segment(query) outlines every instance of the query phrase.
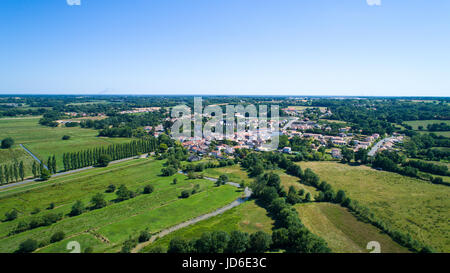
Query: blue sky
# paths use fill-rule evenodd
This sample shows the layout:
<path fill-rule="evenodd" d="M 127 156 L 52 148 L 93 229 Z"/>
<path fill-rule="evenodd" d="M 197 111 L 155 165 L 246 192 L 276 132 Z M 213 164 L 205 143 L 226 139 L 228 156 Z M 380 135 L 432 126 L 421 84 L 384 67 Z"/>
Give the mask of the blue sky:
<path fill-rule="evenodd" d="M 81 5 L 68 5 L 65 0 L 2 0 L 0 4 L 0 93 L 125 94 L 186 94 L 314 95 L 417 96 L 450 96 L 450 0 L 381 0 L 381 5 L 368 5 L 367 1 L 379 0 L 160 0 L 81 0 Z"/>

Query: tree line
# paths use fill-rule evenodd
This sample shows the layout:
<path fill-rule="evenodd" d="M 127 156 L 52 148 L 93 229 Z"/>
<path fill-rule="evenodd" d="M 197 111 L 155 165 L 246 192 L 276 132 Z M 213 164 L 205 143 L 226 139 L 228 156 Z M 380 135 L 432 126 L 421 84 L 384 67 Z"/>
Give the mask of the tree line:
<path fill-rule="evenodd" d="M 106 147 L 99 147 L 91 149 L 88 149 L 77 152 L 63 153 L 63 165 L 65 171 L 72 170 L 94 165 L 99 164 L 99 160 L 101 159 L 102 155 L 106 155 L 112 160 L 117 160 L 129 157 L 135 156 L 142 153 L 147 153 L 157 151 L 157 139 L 153 137 L 149 137 L 149 138 L 137 140 L 134 140 L 128 143 L 118 144 L 113 144 Z"/>

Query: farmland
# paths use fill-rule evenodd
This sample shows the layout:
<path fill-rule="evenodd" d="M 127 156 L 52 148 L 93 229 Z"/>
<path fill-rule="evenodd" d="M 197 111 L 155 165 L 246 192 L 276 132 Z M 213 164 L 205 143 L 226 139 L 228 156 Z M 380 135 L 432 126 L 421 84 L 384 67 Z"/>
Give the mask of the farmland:
<path fill-rule="evenodd" d="M 205 232 L 209 232 L 217 230 L 230 232 L 234 230 L 239 230 L 250 233 L 253 233 L 261 230 L 270 233 L 273 226 L 273 220 L 267 215 L 267 211 L 263 208 L 259 206 L 253 201 L 249 201 L 222 214 L 203 221 L 171 233 L 166 236 L 156 240 L 154 243 L 148 245 L 140 251 L 143 252 L 147 252 L 156 247 L 160 247 L 165 250 L 166 250 L 171 239 L 178 237 L 188 240 L 200 237 Z"/>
<path fill-rule="evenodd" d="M 28 238 L 32 238 L 41 242 L 49 239 L 54 232 L 63 230 L 68 238 L 81 238 L 80 240 L 89 242 L 96 252 L 117 252 L 121 247 L 121 243 L 136 232 L 147 229 L 152 232 L 156 232 L 173 225 L 224 206 L 243 194 L 235 188 L 227 185 L 215 188 L 213 181 L 199 179 L 188 180 L 185 176 L 178 174 L 172 177 L 160 177 L 159 173 L 163 162 L 146 159 L 138 159 L 116 164 L 103 169 L 97 168 L 74 174 L 63 176 L 41 183 L 37 186 L 29 185 L 2 191 L 1 202 L 1 214 L 14 208 L 19 209 L 19 218 L 13 221 L 0 223 L 0 252 L 14 252 L 20 243 Z M 66 216 L 60 221 L 50 226 L 37 228 L 13 235 L 7 235 L 20 221 L 29 220 L 47 213 L 47 208 L 50 203 L 55 203 L 55 208 L 50 212 L 61 213 Z M 105 208 L 88 211 L 78 216 L 72 217 L 67 216 L 74 202 L 80 199 L 85 205 L 89 203 L 92 196 L 97 193 L 103 193 L 108 204 Z M 112 183 L 117 185 L 124 184 L 132 191 L 141 192 L 145 185 L 150 184 L 154 186 L 154 192 L 150 194 L 140 194 L 136 197 L 122 202 L 115 202 L 115 193 L 105 193 L 106 187 Z M 199 187 L 199 192 L 186 199 L 179 199 L 181 191 L 187 189 L 192 189 L 197 183 Z M 47 245 L 38 251 L 49 252 L 65 250 L 61 242 Z M 178 180 L 177 184 L 171 183 L 175 176 Z M 31 214 L 36 208 L 40 209 L 39 213 Z"/>
<path fill-rule="evenodd" d="M 450 121 L 448 120 L 416 120 L 414 121 L 406 121 L 405 123 L 409 125 L 413 128 L 413 130 L 419 131 L 420 133 L 431 133 L 430 131 L 427 130 L 427 125 L 431 124 L 440 123 L 445 123 L 448 125 L 450 125 Z M 450 137 L 450 131 L 438 131 L 434 132 L 431 132 L 433 133 L 440 136 Z M 423 128 L 423 130 L 419 130 L 418 126 L 422 126 Z"/>
<path fill-rule="evenodd" d="M 21 149 L 17 144 L 22 144 L 40 159 L 46 161 L 49 156 L 56 155 L 57 159 L 57 167 L 59 171 L 63 168 L 62 159 L 62 154 L 68 152 L 76 152 L 84 149 L 113 144 L 118 143 L 122 143 L 130 141 L 130 139 L 122 138 L 111 138 L 97 137 L 98 133 L 96 130 L 79 128 L 80 127 L 58 127 L 54 128 L 42 126 L 38 123 L 39 118 L 26 118 L 0 119 L 0 139 L 11 137 L 15 140 L 14 148 Z M 71 137 L 69 140 L 62 140 L 63 135 L 67 135 Z M 27 161 L 26 157 L 17 157 L 18 161 L 22 160 Z M 0 158 L 2 158 L 1 154 L 5 152 L 0 149 Z"/>
<path fill-rule="evenodd" d="M 368 241 L 376 241 L 380 243 L 381 247 L 381 252 L 385 253 L 408 252 L 408 250 L 400 246 L 396 243 L 387 235 L 382 233 L 375 227 L 370 224 L 359 221 L 346 209 L 335 204 L 327 203 L 308 203 L 306 204 L 299 204 L 295 206 L 304 225 L 315 234 L 325 239 L 333 252 L 344 253 L 365 253 L 369 251 L 366 248 Z"/>
<path fill-rule="evenodd" d="M 448 220 L 450 216 L 450 190 L 447 186 L 431 184 L 427 182 L 393 173 L 375 170 L 365 166 L 351 166 L 333 162 L 303 162 L 299 165 L 304 169 L 310 168 L 320 176 L 321 180 L 326 181 L 336 189 L 343 189 L 352 200 L 356 200 L 373 211 L 373 213 L 391 226 L 409 233 L 413 238 L 430 246 L 440 252 L 449 252 L 449 232 L 450 228 Z"/>

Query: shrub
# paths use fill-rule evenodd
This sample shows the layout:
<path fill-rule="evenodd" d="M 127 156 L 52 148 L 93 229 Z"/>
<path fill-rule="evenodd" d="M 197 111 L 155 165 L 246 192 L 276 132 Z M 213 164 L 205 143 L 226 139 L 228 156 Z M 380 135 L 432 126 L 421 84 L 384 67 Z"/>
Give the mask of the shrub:
<path fill-rule="evenodd" d="M 145 194 L 149 194 L 153 192 L 154 190 L 154 189 L 153 185 L 146 185 L 144 188 L 143 193 Z"/>
<path fill-rule="evenodd" d="M 97 162 L 97 166 L 102 167 L 107 167 L 108 165 L 111 161 L 111 157 L 109 155 L 105 154 L 101 154 L 98 159 Z"/>
<path fill-rule="evenodd" d="M 30 253 L 37 249 L 38 247 L 38 243 L 36 240 L 32 239 L 28 239 L 24 241 L 20 244 L 18 251 L 17 249 L 18 254 L 19 253 Z"/>
<path fill-rule="evenodd" d="M 38 214 L 40 211 L 40 209 L 38 208 L 34 208 L 31 212 L 31 214 Z"/>
<path fill-rule="evenodd" d="M 11 221 L 16 219 L 18 215 L 17 210 L 14 209 L 9 212 L 6 212 L 5 215 L 6 218 L 5 221 Z"/>
<path fill-rule="evenodd" d="M 14 144 L 14 140 L 10 137 L 3 139 L 1 143 L 1 147 L 2 149 L 6 149 L 11 148 Z"/>
<path fill-rule="evenodd" d="M 93 196 L 91 200 L 93 210 L 94 209 L 99 209 L 105 207 L 107 203 L 106 202 L 104 198 L 104 195 L 100 193 L 97 193 L 97 194 Z"/>
<path fill-rule="evenodd" d="M 68 135 L 64 135 L 62 138 L 62 140 L 69 140 L 71 137 Z"/>
<path fill-rule="evenodd" d="M 188 198 L 190 196 L 190 192 L 187 190 L 183 190 L 181 193 L 181 198 Z"/>
<path fill-rule="evenodd" d="M 145 230 L 141 232 L 138 238 L 138 240 L 140 243 L 145 242 L 150 240 L 151 236 L 151 234 L 146 230 Z"/>
<path fill-rule="evenodd" d="M 83 213 L 85 209 L 84 205 L 79 199 L 72 207 L 70 214 L 70 216 L 75 216 L 79 215 Z"/>
<path fill-rule="evenodd" d="M 107 188 L 106 192 L 108 193 L 112 193 L 116 190 L 116 186 L 114 184 L 110 184 Z"/>
<path fill-rule="evenodd" d="M 84 253 L 93 253 L 93 248 L 89 246 L 90 247 L 87 247 L 84 251 Z"/>
<path fill-rule="evenodd" d="M 55 205 L 54 203 L 50 203 L 47 209 L 50 210 L 54 209 Z"/>
<path fill-rule="evenodd" d="M 58 231 L 56 232 L 51 236 L 50 241 L 52 243 L 53 243 L 63 240 L 65 236 L 65 233 L 62 231 Z"/>
<path fill-rule="evenodd" d="M 51 176 L 50 171 L 44 168 L 41 173 L 40 178 L 41 180 L 45 181 L 49 179 L 50 179 Z"/>

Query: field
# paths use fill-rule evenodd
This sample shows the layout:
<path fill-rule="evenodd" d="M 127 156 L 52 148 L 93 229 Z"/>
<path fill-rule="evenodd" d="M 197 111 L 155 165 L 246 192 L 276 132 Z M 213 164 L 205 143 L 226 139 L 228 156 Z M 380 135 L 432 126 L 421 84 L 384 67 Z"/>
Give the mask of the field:
<path fill-rule="evenodd" d="M 171 233 L 159 239 L 143 248 L 140 252 L 149 252 L 152 248 L 159 247 L 167 250 L 170 240 L 176 237 L 182 238 L 188 240 L 200 237 L 202 233 L 214 231 L 225 231 L 230 232 L 234 230 L 239 230 L 250 233 L 253 233 L 261 230 L 270 233 L 272 232 L 273 224 L 273 220 L 267 215 L 267 211 L 263 208 L 259 206 L 253 201 L 249 201 L 222 214 L 208 219 Z"/>
<path fill-rule="evenodd" d="M 449 252 L 450 240 L 449 236 L 450 226 L 450 188 L 446 186 L 433 184 L 416 179 L 389 172 L 378 171 L 365 166 L 351 166 L 333 162 L 303 162 L 299 164 L 303 169 L 310 168 L 320 176 L 321 180 L 326 181 L 336 189 L 343 189 L 351 199 L 356 200 L 373 211 L 374 214 L 391 226 L 408 233 L 415 239 L 433 247 L 438 252 Z"/>
<path fill-rule="evenodd" d="M 281 184 L 285 191 L 288 192 L 290 186 L 294 186 L 294 188 L 298 191 L 302 189 L 305 191 L 305 194 L 309 192 L 311 195 L 313 201 L 316 195 L 318 195 L 318 191 L 313 187 L 301 184 L 299 181 L 299 179 L 293 176 L 286 174 L 284 171 L 280 170 L 274 171 L 279 175 L 281 180 Z"/>
<path fill-rule="evenodd" d="M 22 144 L 40 159 L 46 161 L 49 156 L 56 155 L 57 159 L 57 167 L 59 171 L 63 168 L 62 159 L 62 154 L 66 152 L 73 152 L 95 147 L 117 143 L 124 143 L 130 141 L 130 139 L 124 138 L 109 138 L 97 137 L 98 133 L 96 130 L 88 129 L 83 129 L 79 127 L 61 127 L 51 128 L 38 124 L 39 118 L 36 117 L 32 118 L 0 119 L 0 139 L 11 137 L 15 140 L 14 148 L 20 148 L 18 144 Z M 72 136 L 69 140 L 61 140 L 64 135 Z"/>
<path fill-rule="evenodd" d="M 206 169 L 202 172 L 205 176 L 215 178 L 219 178 L 220 175 L 225 174 L 226 174 L 231 182 L 239 183 L 243 182 L 247 185 L 253 181 L 253 179 L 249 178 L 246 171 L 243 169 L 238 165 L 235 165 L 231 166 L 216 168 L 212 168 Z"/>
<path fill-rule="evenodd" d="M 299 204 L 295 206 L 304 225 L 312 232 L 326 240 L 333 252 L 342 253 L 365 253 L 370 252 L 366 248 L 368 242 L 372 241 L 376 241 L 380 243 L 382 253 L 390 253 L 407 252 L 409 251 L 396 243 L 387 235 L 382 233 L 376 228 L 370 224 L 359 221 L 346 209 L 336 204 L 324 203 L 308 203 L 304 204 Z"/>
<path fill-rule="evenodd" d="M 34 160 L 25 150 L 19 147 L 13 147 L 15 148 L 5 149 L 0 149 L 0 167 L 4 164 L 12 164 L 16 161 L 20 163 L 20 161 L 23 161 L 25 168 L 25 177 L 30 176 L 32 175 L 31 168 L 32 165 Z"/>
<path fill-rule="evenodd" d="M 450 120 L 418 120 L 414 121 L 409 121 L 403 122 L 409 125 L 414 129 L 412 130 L 418 130 L 419 125 L 420 126 L 423 126 L 423 130 L 425 131 L 419 131 L 422 133 L 429 133 L 431 132 L 427 130 L 427 126 L 428 124 L 439 123 L 445 123 L 448 125 L 450 125 Z M 437 132 L 432 132 L 435 133 L 437 135 L 441 135 L 446 137 L 450 137 L 450 131 L 441 131 Z"/>
<path fill-rule="evenodd" d="M 96 168 L 75 174 L 67 175 L 52 179 L 48 182 L 36 183 L 20 186 L 0 192 L 0 199 L 2 203 L 0 210 L 0 216 L 14 208 L 19 211 L 18 219 L 8 222 L 0 222 L 0 252 L 14 252 L 20 243 L 29 238 L 33 238 L 41 242 L 49 239 L 54 232 L 62 230 L 66 233 L 67 239 L 80 236 L 82 240 L 89 242 L 96 252 L 115 252 L 119 250 L 123 241 L 131 235 L 136 236 L 136 232 L 147 229 L 152 232 L 157 232 L 163 229 L 197 216 L 214 210 L 227 204 L 239 197 L 243 193 L 235 188 L 227 185 L 219 187 L 215 187 L 212 181 L 201 179 L 188 180 L 186 176 L 178 174 L 171 177 L 160 177 L 159 173 L 163 162 L 149 159 L 135 159 L 110 166 L 106 168 Z M 62 220 L 50 226 L 37 228 L 11 236 L 7 235 L 20 221 L 33 219 L 33 217 L 45 215 L 50 211 L 46 209 L 50 203 L 54 203 L 55 207 L 51 212 L 60 212 L 65 215 Z M 112 183 L 116 185 L 124 184 L 131 190 L 141 193 L 144 186 L 150 184 L 154 186 L 154 192 L 148 195 L 141 194 L 132 199 L 116 203 L 114 193 L 105 193 L 106 187 Z M 76 200 L 80 200 L 87 206 L 95 193 L 103 193 L 108 204 L 105 208 L 87 211 L 81 215 L 73 217 L 66 216 Z M 179 199 L 181 191 L 187 189 L 192 189 L 197 183 L 200 187 L 199 192 L 186 199 Z M 54 243 L 46 246 L 38 251 L 49 252 L 64 250 L 62 243 Z M 37 215 L 31 215 L 34 208 L 41 209 Z M 178 179 L 177 184 L 171 184 L 174 177 Z"/>

